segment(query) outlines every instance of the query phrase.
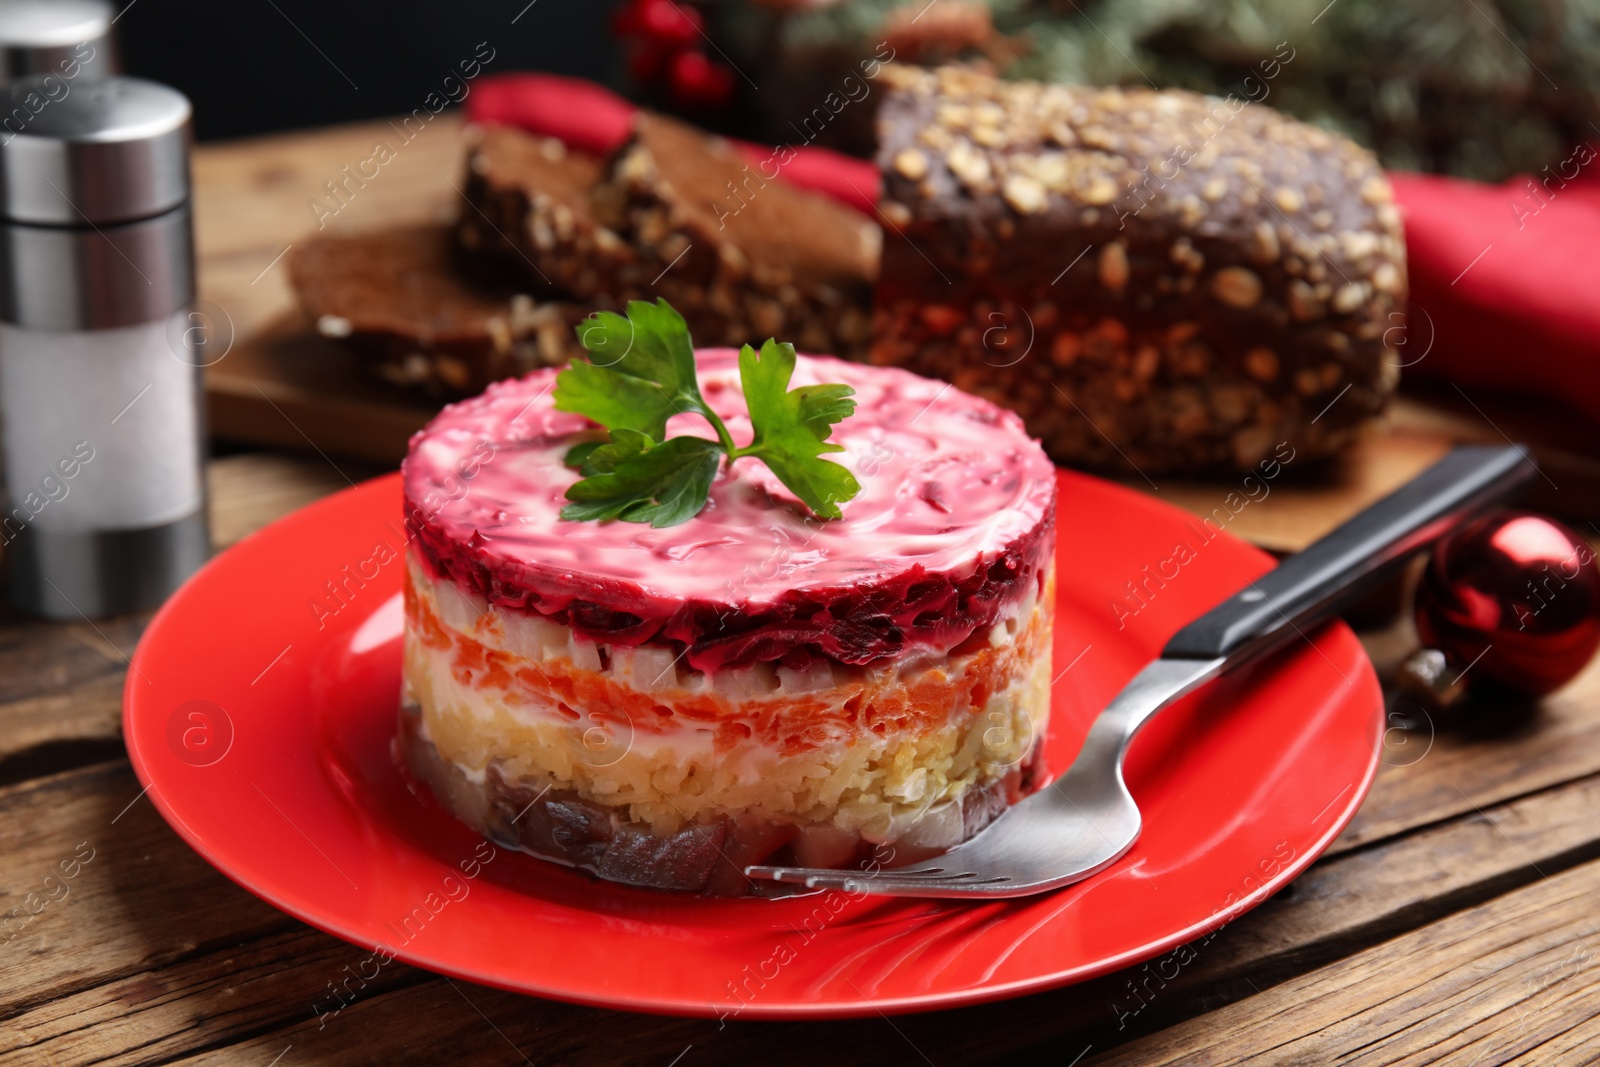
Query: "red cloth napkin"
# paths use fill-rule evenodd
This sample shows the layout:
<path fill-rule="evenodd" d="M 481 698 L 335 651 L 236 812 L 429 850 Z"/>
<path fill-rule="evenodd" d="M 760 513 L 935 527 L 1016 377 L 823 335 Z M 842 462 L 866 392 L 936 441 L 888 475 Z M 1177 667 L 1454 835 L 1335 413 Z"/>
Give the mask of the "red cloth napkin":
<path fill-rule="evenodd" d="M 516 126 L 547 137 L 555 137 L 575 149 L 595 155 L 605 155 L 622 144 L 628 136 L 635 106 L 610 90 L 588 80 L 535 73 L 516 73 L 480 78 L 466 98 L 465 111 L 471 122 Z"/>
<path fill-rule="evenodd" d="M 1405 375 L 1453 382 L 1471 399 L 1508 393 L 1549 401 L 1600 422 L 1600 160 L 1586 144 L 1551 165 L 1536 193 L 1525 177 L 1498 187 L 1412 173 L 1391 175 L 1404 215 L 1411 291 L 1410 323 L 1391 337 L 1406 364 Z M 503 123 L 559 138 L 576 149 L 604 155 L 625 141 L 636 106 L 609 90 L 585 80 L 531 73 L 483 77 L 465 101 L 471 121 Z M 873 164 L 821 148 L 801 146 L 780 172 L 785 179 L 873 215 L 880 182 Z M 736 140 L 736 148 L 765 176 L 771 176 L 773 149 Z"/>
<path fill-rule="evenodd" d="M 1411 303 L 1403 357 L 1406 376 L 1451 381 L 1475 402 L 1498 393 L 1513 393 L 1554 403 L 1600 422 L 1600 176 L 1600 158 L 1584 145 L 1564 171 L 1577 177 L 1562 184 L 1558 163 L 1551 164 L 1548 188 L 1524 177 L 1498 187 L 1415 173 L 1390 177 L 1405 219 Z"/>

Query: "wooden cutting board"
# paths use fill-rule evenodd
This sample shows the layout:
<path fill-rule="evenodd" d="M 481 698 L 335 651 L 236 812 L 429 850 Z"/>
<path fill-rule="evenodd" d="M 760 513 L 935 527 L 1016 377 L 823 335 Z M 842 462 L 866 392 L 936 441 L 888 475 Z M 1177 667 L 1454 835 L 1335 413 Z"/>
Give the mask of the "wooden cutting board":
<path fill-rule="evenodd" d="M 404 456 L 406 441 L 436 411 L 440 401 L 377 380 L 345 347 L 317 336 L 298 311 L 283 263 L 293 245 L 324 228 L 344 232 L 454 216 L 459 209 L 463 152 L 459 117 L 445 112 L 407 143 L 389 122 L 366 123 L 199 147 L 195 153 L 197 250 L 203 310 L 234 338 L 225 356 L 206 371 L 206 387 L 213 436 L 223 441 L 320 453 L 331 465 L 350 458 L 393 467 Z M 1236 480 L 1125 479 L 1126 483 L 1202 515 L 1227 514 L 1227 529 L 1275 552 L 1295 551 L 1433 462 L 1454 444 L 1524 441 L 1534 445 L 1545 475 L 1529 496 L 1529 505 L 1585 522 L 1600 511 L 1600 435 L 1574 419 L 1552 418 L 1549 412 L 1455 393 L 1419 393 L 1408 389 L 1371 436 L 1335 462 L 1289 471 L 1265 489 Z M 369 180 L 353 174 L 381 142 L 395 155 Z"/>

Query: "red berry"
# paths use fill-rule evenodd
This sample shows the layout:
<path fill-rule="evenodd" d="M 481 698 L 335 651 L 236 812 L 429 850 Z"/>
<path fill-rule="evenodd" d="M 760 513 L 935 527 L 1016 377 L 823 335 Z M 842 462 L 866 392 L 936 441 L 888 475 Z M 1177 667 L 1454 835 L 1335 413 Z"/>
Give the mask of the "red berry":
<path fill-rule="evenodd" d="M 684 46 L 701 40 L 703 21 L 699 11 L 672 0 L 646 0 L 640 5 L 639 16 L 641 31 L 648 39 L 664 45 Z"/>
<path fill-rule="evenodd" d="M 727 66 L 711 62 L 703 53 L 685 50 L 672 58 L 668 73 L 669 87 L 675 102 L 682 107 L 694 109 L 719 109 L 731 102 L 734 88 L 734 74 Z"/>

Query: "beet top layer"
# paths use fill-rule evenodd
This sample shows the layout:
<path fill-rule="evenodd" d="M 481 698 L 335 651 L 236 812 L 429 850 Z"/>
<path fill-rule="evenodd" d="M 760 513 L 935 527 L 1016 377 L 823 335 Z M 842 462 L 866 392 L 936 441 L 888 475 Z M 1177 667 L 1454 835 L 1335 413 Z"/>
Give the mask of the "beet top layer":
<path fill-rule="evenodd" d="M 565 491 L 579 476 L 561 463 L 568 447 L 600 433 L 582 417 L 553 410 L 554 369 L 499 383 L 480 396 L 448 407 L 413 439 L 403 468 L 407 523 L 427 567 L 491 603 L 547 616 L 599 641 L 632 645 L 651 642 L 683 646 L 687 664 L 704 671 L 807 652 L 861 665 L 919 650 L 946 651 L 996 620 L 1006 606 L 1039 587 L 1054 548 L 1055 470 L 1015 416 L 945 384 L 901 371 L 801 356 L 793 385 L 843 381 L 857 390 L 858 410 L 831 437 L 846 450 L 829 458 L 850 468 L 864 487 L 838 520 L 817 520 L 761 464 L 745 461 L 721 469 L 704 512 L 681 525 L 659 530 L 630 522 L 580 523 L 559 519 Z M 696 354 L 704 395 L 741 444 L 749 437 L 733 351 L 713 348 Z M 686 415 L 672 420 L 670 434 L 712 434 L 704 420 Z"/>

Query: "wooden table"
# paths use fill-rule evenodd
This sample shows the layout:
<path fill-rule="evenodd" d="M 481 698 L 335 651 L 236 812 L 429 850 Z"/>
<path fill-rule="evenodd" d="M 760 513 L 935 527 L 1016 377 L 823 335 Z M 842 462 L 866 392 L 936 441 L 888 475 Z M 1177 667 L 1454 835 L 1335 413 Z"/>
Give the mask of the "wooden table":
<path fill-rule="evenodd" d="M 1600 663 L 1527 717 L 1497 709 L 1465 726 L 1393 732 L 1375 788 L 1355 821 L 1322 859 L 1281 894 L 1210 939 L 1183 968 L 1144 966 L 1077 986 L 976 1009 L 835 1023 L 727 1023 L 621 1014 L 526 998 L 393 965 L 325 1026 L 311 1007 L 352 958 L 352 947 L 289 918 L 234 885 L 187 848 L 141 795 L 120 743 L 120 695 L 127 659 L 148 617 L 52 625 L 0 616 L 0 1063 L 373 1063 L 780 1064 L 1049 1062 L 1054 1064 L 1261 1063 L 1562 1063 L 1600 1058 L 1600 818 Z M 197 156 L 199 234 L 205 295 L 228 310 L 242 336 L 281 316 L 289 300 L 275 255 L 311 225 L 304 200 L 344 162 L 361 158 L 375 128 L 362 127 L 203 149 Z M 1330 526 L 1375 489 L 1423 465 L 1452 439 L 1499 439 L 1457 408 L 1414 399 L 1402 404 L 1390 433 L 1366 446 L 1360 472 L 1273 493 L 1240 529 L 1262 543 L 1291 549 Z M 379 468 L 337 455 L 317 456 L 286 417 L 275 431 L 304 454 L 271 451 L 229 456 L 211 464 L 214 530 L 219 546 Z M 350 204 L 350 222 L 450 206 L 456 130 L 440 124 Z M 1579 430 L 1538 432 L 1563 486 L 1547 500 L 1578 519 L 1598 518 Z M 1382 671 L 1408 650 L 1413 639 L 1404 620 L 1363 636 Z M 1162 495 L 1201 510 L 1216 502 L 1212 487 L 1170 484 Z M 221 433 L 253 438 L 238 411 L 223 404 L 213 410 Z M 1536 420 L 1496 408 L 1495 423 L 1537 433 Z M 260 393 L 285 388 L 263 377 Z"/>

